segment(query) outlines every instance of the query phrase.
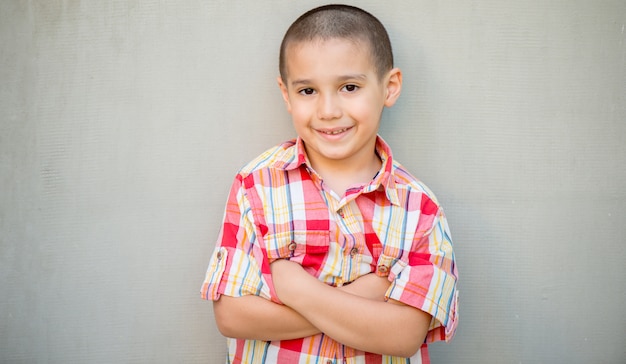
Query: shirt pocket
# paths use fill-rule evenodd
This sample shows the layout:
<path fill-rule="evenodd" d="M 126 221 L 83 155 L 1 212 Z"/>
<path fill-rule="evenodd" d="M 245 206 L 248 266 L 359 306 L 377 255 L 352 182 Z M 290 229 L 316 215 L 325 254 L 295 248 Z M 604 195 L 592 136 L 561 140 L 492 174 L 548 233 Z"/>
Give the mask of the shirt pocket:
<path fill-rule="evenodd" d="M 278 259 L 288 259 L 301 265 L 312 273 L 319 272 L 323 266 L 329 252 L 330 240 L 330 233 L 326 231 L 309 230 L 311 231 L 296 231 L 277 234 L 267 235 L 265 240 L 268 258 L 270 263 Z"/>

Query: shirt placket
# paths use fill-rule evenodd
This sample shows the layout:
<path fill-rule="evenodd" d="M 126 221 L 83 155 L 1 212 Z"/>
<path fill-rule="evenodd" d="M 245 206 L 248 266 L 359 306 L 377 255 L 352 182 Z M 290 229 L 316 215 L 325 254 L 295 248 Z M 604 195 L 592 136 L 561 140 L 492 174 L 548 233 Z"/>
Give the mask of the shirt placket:
<path fill-rule="evenodd" d="M 342 278 L 343 282 L 351 282 L 360 276 L 361 272 L 359 271 L 361 255 L 361 251 L 363 248 L 363 236 L 361 218 L 361 214 L 354 199 L 349 200 L 351 201 L 338 205 L 336 212 L 337 226 L 342 235 L 344 236 L 342 244 L 343 244 L 344 255 L 342 271 Z"/>

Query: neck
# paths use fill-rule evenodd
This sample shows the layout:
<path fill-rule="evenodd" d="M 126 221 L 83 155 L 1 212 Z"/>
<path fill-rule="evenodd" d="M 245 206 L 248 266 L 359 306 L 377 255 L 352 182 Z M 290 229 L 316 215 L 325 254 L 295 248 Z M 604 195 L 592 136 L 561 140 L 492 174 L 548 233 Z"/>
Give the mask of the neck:
<path fill-rule="evenodd" d="M 355 163 L 343 161 L 337 161 L 337 163 L 326 163 L 322 165 L 317 165 L 311 161 L 313 167 L 322 178 L 327 186 L 340 196 L 344 195 L 346 190 L 351 187 L 357 185 L 364 185 L 370 182 L 381 168 L 382 162 L 376 153 L 372 153 L 370 158 L 360 161 L 360 163 Z"/>

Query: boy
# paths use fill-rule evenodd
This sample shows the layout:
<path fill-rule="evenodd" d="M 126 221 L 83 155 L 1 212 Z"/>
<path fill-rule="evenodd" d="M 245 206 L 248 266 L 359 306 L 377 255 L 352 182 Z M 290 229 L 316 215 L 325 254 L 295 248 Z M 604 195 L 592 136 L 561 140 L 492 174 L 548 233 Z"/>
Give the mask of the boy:
<path fill-rule="evenodd" d="M 266 151 L 239 172 L 230 191 L 221 232 L 202 287 L 202 298 L 214 301 L 214 312 L 219 331 L 228 338 L 229 363 L 429 363 L 426 342 L 451 339 L 456 329 L 457 274 L 448 226 L 443 212 L 430 191 L 393 160 L 390 148 L 377 134 L 383 108 L 392 106 L 400 95 L 402 80 L 400 69 L 394 68 L 390 42 L 384 26 L 369 13 L 351 6 L 329 5 L 311 10 L 296 20 L 288 30 L 281 45 L 279 87 L 299 137 Z"/>

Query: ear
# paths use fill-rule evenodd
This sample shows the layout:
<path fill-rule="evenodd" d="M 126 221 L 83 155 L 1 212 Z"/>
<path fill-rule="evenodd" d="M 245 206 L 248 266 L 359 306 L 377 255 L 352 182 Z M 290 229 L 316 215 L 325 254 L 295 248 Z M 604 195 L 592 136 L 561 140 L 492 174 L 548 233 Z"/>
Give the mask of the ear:
<path fill-rule="evenodd" d="M 386 107 L 390 107 L 394 105 L 401 93 L 402 85 L 402 74 L 399 68 L 393 68 L 388 74 L 386 78 L 386 87 L 385 100 L 384 104 Z"/>
<path fill-rule="evenodd" d="M 286 106 L 287 111 L 291 114 L 291 105 L 290 103 L 288 90 L 286 84 L 285 84 L 280 76 L 278 76 L 277 79 L 278 85 L 281 91 L 282 96 Z"/>

